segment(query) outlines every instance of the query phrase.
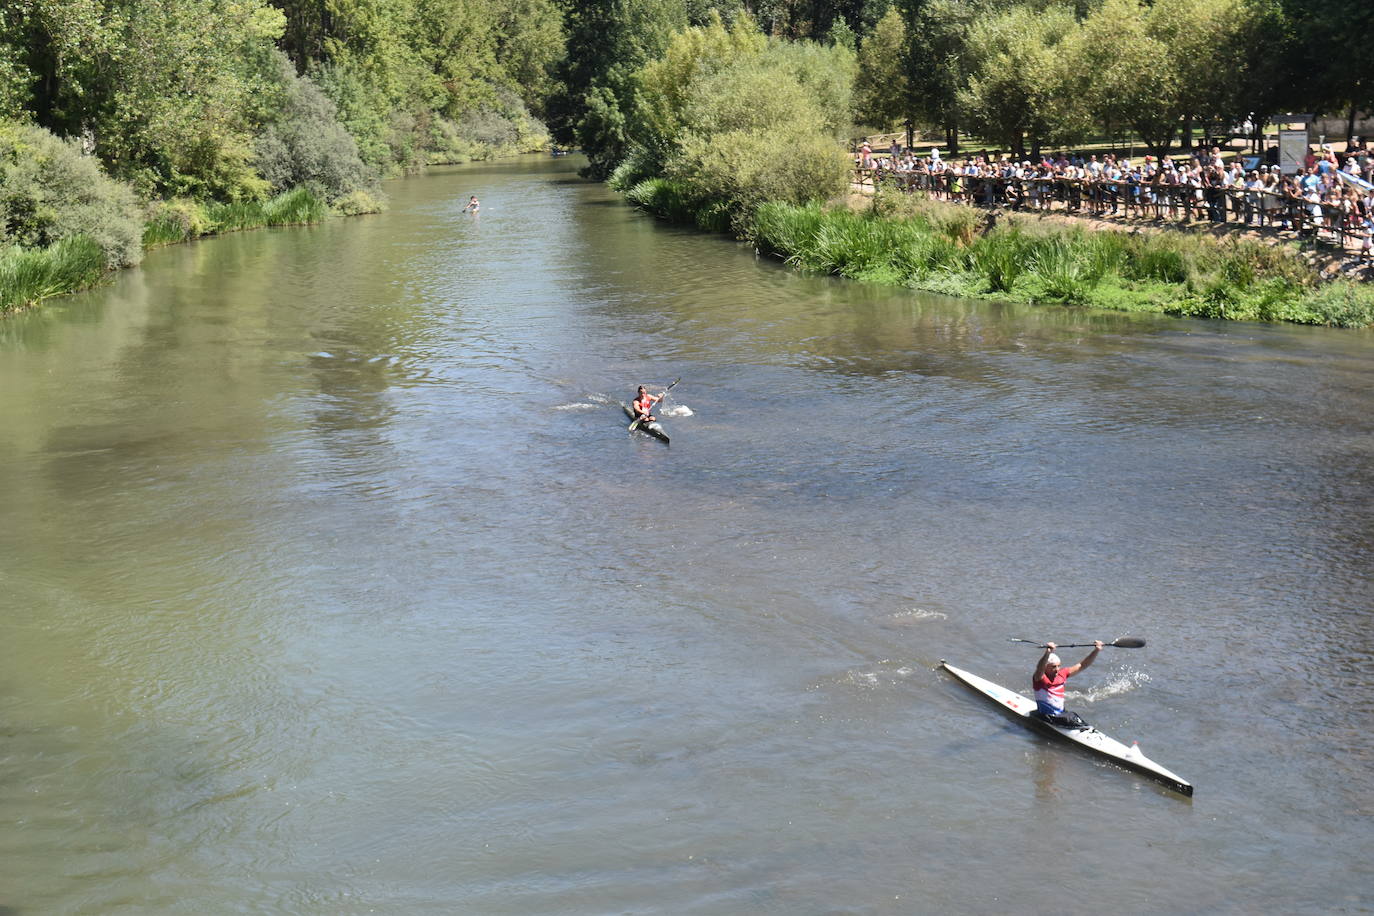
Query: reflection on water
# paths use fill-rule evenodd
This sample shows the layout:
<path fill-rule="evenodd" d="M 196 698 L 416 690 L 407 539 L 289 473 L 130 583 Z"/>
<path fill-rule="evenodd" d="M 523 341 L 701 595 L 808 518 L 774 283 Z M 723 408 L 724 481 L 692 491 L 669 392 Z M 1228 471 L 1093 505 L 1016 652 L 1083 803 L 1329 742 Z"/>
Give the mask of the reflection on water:
<path fill-rule="evenodd" d="M 1126 911 L 1253 912 L 1279 898 L 1333 911 L 1368 908 L 1374 647 L 1370 641 L 1371 336 L 1318 329 L 1231 325 L 953 300 L 796 274 L 734 242 L 662 226 L 573 176 L 576 163 L 531 157 L 394 183 L 392 212 L 311 229 L 249 233 L 160 251 L 105 289 L 0 323 L 0 580 L 5 598 L 0 905 L 37 913 L 164 909 L 212 898 L 225 909 L 333 913 L 463 908 L 473 912 L 1006 912 L 1032 885 L 1074 887 L 1110 876 L 1113 905 Z M 1198 782 L 1194 801 L 1027 733 L 931 670 L 940 658 L 1023 688 L 1034 660 L 1010 636 L 1082 640 L 1144 635 L 1146 649 L 1104 654 L 1069 694 L 1092 722 Z M 620 407 L 636 382 L 674 379 L 670 447 L 626 433 Z M 471 193 L 483 200 L 481 223 L 459 212 Z M 1068 843 L 1045 843 L 1046 831 L 1072 827 Z"/>

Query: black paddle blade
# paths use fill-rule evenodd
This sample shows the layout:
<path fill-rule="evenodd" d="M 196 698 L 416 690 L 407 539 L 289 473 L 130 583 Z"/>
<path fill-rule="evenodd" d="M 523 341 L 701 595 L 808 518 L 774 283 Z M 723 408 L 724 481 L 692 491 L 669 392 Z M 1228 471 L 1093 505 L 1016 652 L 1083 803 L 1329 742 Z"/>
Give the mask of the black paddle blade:
<path fill-rule="evenodd" d="M 1145 646 L 1147 642 L 1142 638 L 1128 637 L 1118 639 L 1106 645 L 1121 648 L 1141 648 Z"/>

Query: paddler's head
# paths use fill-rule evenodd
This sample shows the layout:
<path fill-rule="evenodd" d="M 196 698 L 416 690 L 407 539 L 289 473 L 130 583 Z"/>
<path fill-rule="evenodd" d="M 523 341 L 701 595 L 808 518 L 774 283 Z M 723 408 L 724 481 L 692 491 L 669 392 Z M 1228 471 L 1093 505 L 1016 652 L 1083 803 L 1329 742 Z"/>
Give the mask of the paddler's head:
<path fill-rule="evenodd" d="M 1050 653 L 1046 660 L 1045 665 L 1046 669 L 1057 668 L 1061 665 L 1061 661 L 1057 654 Z"/>
<path fill-rule="evenodd" d="M 641 385 L 638 388 L 637 393 L 640 395 L 644 395 L 646 392 L 645 386 Z"/>

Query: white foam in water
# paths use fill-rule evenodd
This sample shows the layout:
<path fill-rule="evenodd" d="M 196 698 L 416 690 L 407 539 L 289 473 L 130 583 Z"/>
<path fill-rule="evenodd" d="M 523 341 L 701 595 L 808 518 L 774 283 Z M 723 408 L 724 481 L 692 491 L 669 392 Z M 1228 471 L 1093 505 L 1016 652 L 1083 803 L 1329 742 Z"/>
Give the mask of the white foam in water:
<path fill-rule="evenodd" d="M 1066 698 L 1089 703 L 1123 694 L 1135 689 L 1150 680 L 1150 676 L 1144 672 L 1134 671 L 1115 672 L 1108 681 L 1094 685 L 1081 691 L 1066 689 Z M 1087 671 L 1081 672 L 1068 682 L 1071 686 L 1076 679 L 1091 678 L 1093 669 L 1089 668 Z"/>
<path fill-rule="evenodd" d="M 910 622 L 924 620 L 942 620 L 947 618 L 946 613 L 920 608 L 911 608 L 896 612 L 890 616 L 893 621 Z"/>
<path fill-rule="evenodd" d="M 684 405 L 677 405 L 663 410 L 663 415 L 667 417 L 688 417 L 694 415 L 690 408 Z"/>
<path fill-rule="evenodd" d="M 583 402 L 559 405 L 552 408 L 553 410 L 560 411 L 587 410 L 596 409 L 600 409 L 601 405 Z"/>

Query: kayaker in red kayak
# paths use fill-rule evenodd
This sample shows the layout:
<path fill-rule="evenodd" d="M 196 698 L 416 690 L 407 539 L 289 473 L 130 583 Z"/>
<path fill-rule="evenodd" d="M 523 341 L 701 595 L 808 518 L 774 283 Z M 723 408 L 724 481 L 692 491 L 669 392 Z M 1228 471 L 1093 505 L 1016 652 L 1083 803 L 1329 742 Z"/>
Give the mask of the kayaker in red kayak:
<path fill-rule="evenodd" d="M 648 393 L 645 387 L 641 385 L 638 389 L 637 395 L 632 405 L 638 421 L 645 422 L 652 422 L 657 419 L 652 414 L 653 406 L 661 400 L 661 396 L 655 396 Z"/>
<path fill-rule="evenodd" d="M 1092 650 L 1079 664 L 1063 667 L 1060 659 L 1055 653 L 1056 643 L 1050 642 L 1045 643 L 1045 650 L 1036 667 L 1032 681 L 1037 708 L 1035 712 L 1036 716 L 1056 724 L 1077 725 L 1081 720 L 1071 713 L 1073 721 L 1069 722 L 1064 709 L 1065 684 L 1068 679 L 1093 663 L 1104 643 L 1097 639 Z"/>

